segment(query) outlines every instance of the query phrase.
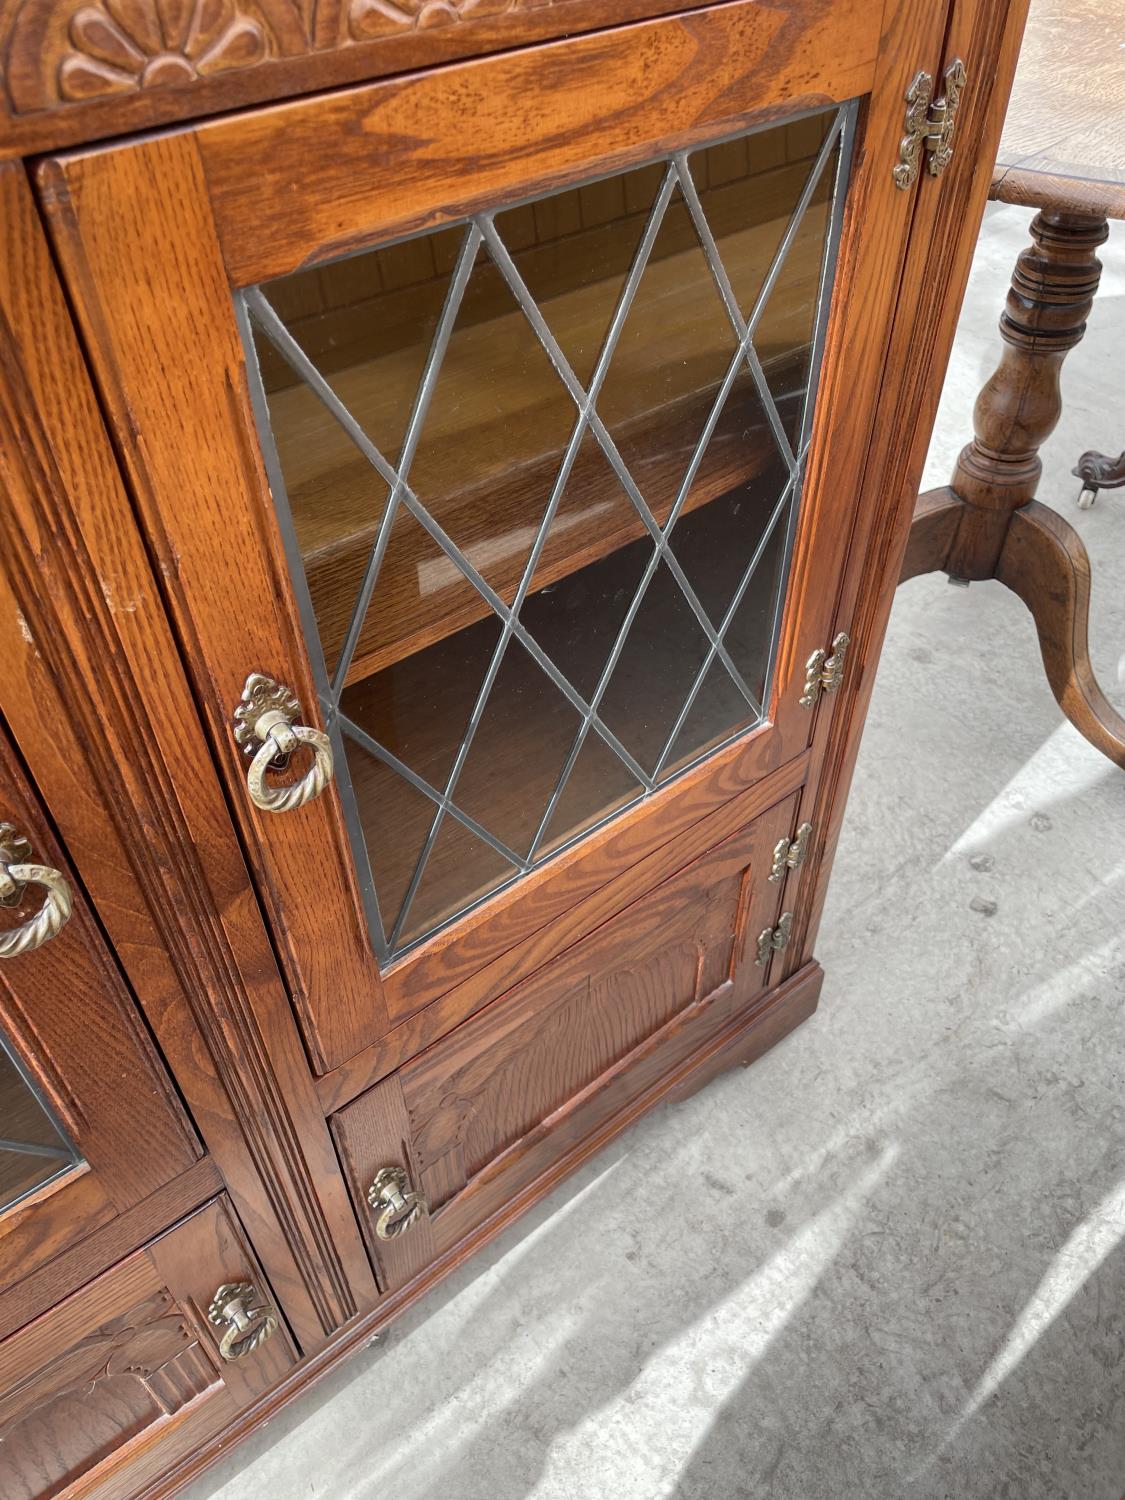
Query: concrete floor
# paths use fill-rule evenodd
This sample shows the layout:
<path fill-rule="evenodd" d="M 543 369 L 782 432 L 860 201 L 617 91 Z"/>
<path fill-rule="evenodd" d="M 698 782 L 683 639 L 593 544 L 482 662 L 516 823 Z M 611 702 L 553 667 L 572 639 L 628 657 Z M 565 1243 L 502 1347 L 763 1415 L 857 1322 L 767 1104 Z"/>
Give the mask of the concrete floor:
<path fill-rule="evenodd" d="M 930 576 L 900 590 L 862 752 L 818 952 L 828 975 L 819 1015 L 758 1064 L 641 1123 L 389 1333 L 385 1346 L 361 1354 L 235 1453 L 189 1493 L 212 1500 L 737 1500 L 852 1500 L 1119 1500 L 1125 1490 L 1125 839 L 1125 778 L 1062 722 L 1041 673 L 1030 619 L 998 583 L 958 589 Z M 1083 533 L 1095 564 L 1093 659 L 1111 699 L 1125 706 L 1125 496 L 1106 495 L 1091 513 L 1078 512 L 1068 471 L 1081 449 L 1125 445 L 1125 236 L 1116 232 L 1105 253 L 1106 273 L 1087 339 L 1066 369 L 1067 413 L 1047 449 L 1042 491 Z M 986 218 L 925 483 L 943 482 L 968 431 L 972 400 L 998 349 L 995 321 L 1029 214 L 995 207 Z"/>

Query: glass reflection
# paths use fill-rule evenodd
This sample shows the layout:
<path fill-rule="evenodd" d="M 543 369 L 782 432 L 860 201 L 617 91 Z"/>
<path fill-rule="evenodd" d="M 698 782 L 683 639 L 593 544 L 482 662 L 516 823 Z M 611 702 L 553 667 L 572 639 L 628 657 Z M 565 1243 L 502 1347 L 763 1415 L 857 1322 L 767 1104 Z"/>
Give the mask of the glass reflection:
<path fill-rule="evenodd" d="M 0 1034 L 0 1210 L 10 1207 L 56 1177 L 79 1164 L 80 1158 L 52 1117 L 47 1105 L 17 1063 L 2 1034 Z"/>

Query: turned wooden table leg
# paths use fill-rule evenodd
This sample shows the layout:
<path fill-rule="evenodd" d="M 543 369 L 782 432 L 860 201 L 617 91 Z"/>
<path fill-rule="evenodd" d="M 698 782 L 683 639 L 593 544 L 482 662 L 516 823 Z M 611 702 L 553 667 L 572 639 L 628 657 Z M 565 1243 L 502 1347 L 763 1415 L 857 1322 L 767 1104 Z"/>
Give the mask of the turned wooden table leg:
<path fill-rule="evenodd" d="M 979 394 L 974 411 L 974 439 L 960 454 L 950 486 L 920 495 L 901 579 L 938 569 L 961 581 L 997 578 L 1021 597 L 1034 617 L 1050 686 L 1065 714 L 1088 740 L 1125 767 L 1125 719 L 1112 708 L 1097 685 L 1088 656 L 1089 565 L 1081 539 L 1063 519 L 1033 501 L 1042 470 L 1039 449 L 1056 425 L 1061 411 L 1060 372 L 1065 355 L 1081 340 L 1102 270 L 1095 252 L 1109 235 L 1105 216 L 1045 210 L 1036 215 L 1031 227 L 1032 244 L 1018 259 L 1000 325 L 1004 346 L 1000 363 Z"/>
<path fill-rule="evenodd" d="M 967 579 L 993 578 L 1013 512 L 1033 500 L 1043 468 L 1038 450 L 1056 426 L 1061 410 L 1060 374 L 1065 355 L 1081 341 L 1102 270 L 1095 252 L 1109 234 L 1104 217 L 1042 211 L 1031 224 L 1032 245 L 1019 256 L 999 326 L 1004 344 L 1000 363 L 979 394 L 974 411 L 974 439 L 960 454 L 950 486 L 967 506 L 946 561 L 946 572 Z"/>

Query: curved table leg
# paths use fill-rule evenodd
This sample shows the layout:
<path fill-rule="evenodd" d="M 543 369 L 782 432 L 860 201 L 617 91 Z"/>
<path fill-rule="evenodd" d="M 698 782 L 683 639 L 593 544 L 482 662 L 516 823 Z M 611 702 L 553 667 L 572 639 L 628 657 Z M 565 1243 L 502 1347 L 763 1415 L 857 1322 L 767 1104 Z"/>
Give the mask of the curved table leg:
<path fill-rule="evenodd" d="M 1112 707 L 1099 687 L 1089 659 L 1088 630 L 1090 567 L 1085 547 L 1071 526 L 1054 511 L 1033 500 L 1013 513 L 994 576 L 1022 599 L 1035 620 L 1046 674 L 1056 700 L 1068 719 L 1090 743 L 1121 767 L 1125 769 L 1125 717 Z"/>
<path fill-rule="evenodd" d="M 940 487 L 920 494 L 917 498 L 911 529 L 899 576 L 899 583 L 930 572 L 943 570 L 950 547 L 958 529 L 965 507 L 960 497 L 950 487 Z"/>

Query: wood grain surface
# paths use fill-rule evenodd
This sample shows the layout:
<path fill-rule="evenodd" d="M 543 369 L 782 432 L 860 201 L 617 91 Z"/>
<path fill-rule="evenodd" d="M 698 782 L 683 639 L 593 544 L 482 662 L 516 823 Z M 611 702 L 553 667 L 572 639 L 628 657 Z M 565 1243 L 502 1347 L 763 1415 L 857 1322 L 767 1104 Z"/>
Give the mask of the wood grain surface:
<path fill-rule="evenodd" d="M 878 14 L 862 0 L 793 0 L 768 8 L 747 0 L 727 4 L 350 90 L 314 100 L 300 100 L 198 127 L 199 146 L 224 259 L 233 285 L 244 286 L 489 207 L 624 168 L 671 149 L 697 144 L 765 118 L 861 95 L 871 87 L 879 43 Z"/>
<path fill-rule="evenodd" d="M 38 1269 L 25 1268 L 23 1274 L 0 1290 L 0 1340 L 48 1310 L 75 1288 L 113 1266 L 167 1225 L 177 1222 L 221 1191 L 224 1182 L 212 1157 L 203 1157 L 165 1186 L 86 1235 L 69 1249 L 59 1252 Z"/>
<path fill-rule="evenodd" d="M 8 164 L 0 169 L 0 414 L 7 438 L 0 446 L 6 520 L 0 531 L 0 639 L 4 655 L 0 705 L 139 1003 L 305 1348 L 314 1348 L 375 1291 L 293 1018 L 157 587 L 125 493 L 24 172 Z M 132 1223 L 143 1236 L 163 1226 Z"/>
<path fill-rule="evenodd" d="M 80 1158 L 80 1163 L 0 1212 L 0 1285 L 9 1286 L 138 1204 L 192 1166 L 202 1153 L 168 1075 L 134 1007 L 70 863 L 54 834 L 49 816 L 30 788 L 8 737 L 0 729 L 0 821 L 14 825 L 32 844 L 32 861 L 61 871 L 72 894 L 73 912 L 68 922 L 42 948 L 0 962 L 0 1028 Z M 29 884 L 18 907 L 2 914 L 5 929 L 33 918 L 42 903 L 44 888 Z M 0 1120 L 0 1135 L 20 1139 L 20 1128 L 8 1110 Z M 0 447 L 8 447 L 7 411 L 0 402 Z M 150 1143 L 147 1151 L 136 1150 L 138 1133 Z M 19 1097 L 31 1101 L 21 1080 Z"/>
<path fill-rule="evenodd" d="M 782 892 L 766 879 L 777 838 L 791 832 L 795 799 L 790 797 L 668 879 L 343 1110 L 332 1122 L 381 1286 L 393 1291 L 491 1216 L 650 1083 L 655 1068 L 670 1070 L 753 1002 L 767 980 L 768 968 L 755 963 L 756 935 L 776 921 Z M 389 1244 L 376 1237 L 365 1194 L 376 1169 L 402 1165 L 428 1205 L 425 1222 Z"/>
<path fill-rule="evenodd" d="M 1051 508 L 1033 501 L 1015 512 L 996 569 L 996 577 L 1024 601 L 1035 621 L 1043 662 L 1051 689 L 1064 713 L 1085 737 L 1116 764 L 1125 770 L 1125 717 L 1108 701 L 1098 682 L 1089 656 L 1088 629 L 1091 571 L 1086 548 L 1073 528 Z"/>
<path fill-rule="evenodd" d="M 88 339 L 100 352 L 103 389 L 149 539 L 161 561 L 166 597 L 209 714 L 212 742 L 231 782 L 233 808 L 240 822 L 312 1058 L 320 1071 L 386 1028 L 386 1011 L 360 900 L 351 876 L 351 855 L 338 801 L 332 793 L 281 816 L 258 812 L 246 792 L 246 757 L 232 736 L 231 717 L 249 673 L 264 672 L 291 688 L 314 727 L 319 718 L 313 684 L 250 412 L 243 354 L 194 136 L 185 133 L 46 165 L 42 171 L 54 228 Z"/>
<path fill-rule="evenodd" d="M 211 123 L 194 130 L 47 160 L 38 175 L 49 230 L 160 584 L 149 573 L 63 316 L 47 328 L 73 375 L 97 493 L 88 507 L 69 468 L 18 488 L 11 591 L 38 641 L 49 606 L 35 600 L 28 561 L 41 534 L 66 531 L 52 568 L 88 551 L 110 580 L 118 541 L 142 619 L 130 621 L 60 580 L 66 653 L 42 666 L 14 641 L 13 725 L 89 887 L 226 1180 L 307 1359 L 230 1407 L 200 1357 L 172 1347 L 170 1360 L 200 1361 L 176 1438 L 161 1445 L 141 1404 L 131 1466 L 107 1476 L 106 1495 L 166 1494 L 449 1272 L 643 1111 L 764 1050 L 815 1008 L 822 978 L 809 953 L 908 523 L 909 506 L 981 208 L 1017 42 L 1021 2 L 889 0 L 881 18 L 853 0 L 808 0 L 772 8 L 733 1 Z M 812 448 L 768 723 L 382 973 L 374 965 L 334 794 L 287 818 L 262 819 L 248 807 L 228 717 L 249 669 L 268 670 L 293 687 L 316 723 L 312 681 L 255 434 L 231 289 L 450 220 L 478 205 L 499 206 L 814 103 L 864 93 Z M 909 79 L 957 54 L 991 86 L 967 92 L 951 169 L 903 194 L 892 179 Z M 434 1212 L 389 1251 L 373 1238 L 363 1195 L 372 1170 L 397 1158 L 430 1197 Z M 854 637 L 843 687 L 809 714 L 797 704 L 810 654 L 843 627 Z M 774 845 L 813 820 L 812 857 L 779 885 L 763 879 Z M 51 451 L 67 428 L 47 362 L 28 352 L 39 401 L 52 413 L 36 451 Z M 793 943 L 763 970 L 753 966 L 753 939 L 785 910 L 796 911 Z M 204 1294 L 185 1283 L 192 1255 L 168 1252 L 155 1274 L 180 1309 Z M 140 665 L 154 636 L 169 699 L 137 712 Z M 252 896 L 230 816 L 236 823 L 302 1031 L 305 1058 Z M 68 759 L 111 792 L 107 809 L 82 805 L 66 778 Z M 97 682 L 93 708 L 71 703 L 52 679 Z M 368 1241 L 364 1249 L 324 1118 L 327 1111 Z M 113 755 L 89 748 L 108 691 Z M 139 871 L 172 918 L 126 894 Z M 35 729 L 32 708 L 43 675 L 51 734 Z M 26 343 L 29 299 L 8 292 Z M 207 896 L 184 890 L 176 872 L 187 866 Z M 180 988 L 166 953 L 189 965 Z M 109 1225 L 90 1237 L 107 1254 Z M 39 1352 L 68 1344 L 57 1329 Z"/>
<path fill-rule="evenodd" d="M 1125 218 L 1125 0 L 1032 0 L 998 152 L 991 197 L 1008 203 Z"/>
<path fill-rule="evenodd" d="M 634 832 L 647 832 L 651 820 L 636 818 L 636 828 L 618 828 L 611 868 L 618 872 L 609 880 L 600 866 L 575 871 L 570 904 L 527 921 L 524 937 L 482 967 L 468 966 L 466 976 L 339 1068 L 318 1079 L 318 1092 L 327 1114 L 334 1111 L 511 988 L 522 976 L 536 971 L 643 895 L 799 787 L 807 770 L 807 757 L 800 757 L 780 770 L 741 788 L 735 776 L 728 779 L 726 795 L 704 812 L 701 806 L 671 808 L 663 842 L 634 841 Z"/>
<path fill-rule="evenodd" d="M 5 60 L 0 89 L 0 156 L 29 154 L 255 104 L 509 48 L 703 4 L 706 0 L 388 0 L 322 0 L 312 7 L 275 0 L 232 0 L 176 6 L 169 0 L 1 0 L 0 48 Z"/>

